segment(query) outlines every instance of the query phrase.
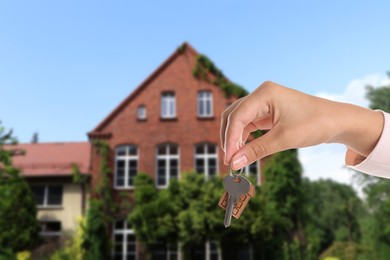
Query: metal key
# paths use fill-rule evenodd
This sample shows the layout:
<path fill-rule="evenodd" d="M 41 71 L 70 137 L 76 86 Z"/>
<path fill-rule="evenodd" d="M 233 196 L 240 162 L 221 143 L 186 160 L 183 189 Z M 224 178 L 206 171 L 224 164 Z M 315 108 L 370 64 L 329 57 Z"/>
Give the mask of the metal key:
<path fill-rule="evenodd" d="M 251 185 L 250 181 L 244 177 L 239 175 L 233 176 L 234 175 L 229 175 L 225 177 L 224 176 L 223 185 L 228 194 L 228 199 L 227 204 L 224 221 L 224 225 L 226 228 L 230 226 L 232 216 L 234 207 L 236 203 L 240 198 L 243 195 L 248 193 L 250 189 L 250 185 Z"/>

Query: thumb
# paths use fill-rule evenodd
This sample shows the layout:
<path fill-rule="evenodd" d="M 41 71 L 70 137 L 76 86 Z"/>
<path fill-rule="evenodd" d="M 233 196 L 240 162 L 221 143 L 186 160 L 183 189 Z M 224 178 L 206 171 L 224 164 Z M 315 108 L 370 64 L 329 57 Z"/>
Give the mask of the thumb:
<path fill-rule="evenodd" d="M 232 170 L 238 170 L 254 162 L 255 161 L 277 152 L 287 149 L 283 145 L 282 139 L 278 133 L 279 132 L 277 128 L 272 129 L 262 136 L 248 143 L 239 150 L 232 158 Z"/>

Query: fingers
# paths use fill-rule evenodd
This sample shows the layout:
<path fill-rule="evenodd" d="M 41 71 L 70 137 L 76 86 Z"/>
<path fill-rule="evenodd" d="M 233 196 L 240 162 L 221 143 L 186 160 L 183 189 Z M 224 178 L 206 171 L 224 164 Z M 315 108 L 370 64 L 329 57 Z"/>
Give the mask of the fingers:
<path fill-rule="evenodd" d="M 225 150 L 224 144 L 225 142 L 225 133 L 227 122 L 227 118 L 229 115 L 236 107 L 240 102 L 242 102 L 245 97 L 244 97 L 237 100 L 233 103 L 222 113 L 221 118 L 220 133 L 220 137 L 221 147 L 224 152 Z"/>
<path fill-rule="evenodd" d="M 280 132 L 278 128 L 274 128 L 269 131 L 265 134 L 242 147 L 231 159 L 232 163 L 232 170 L 238 170 L 254 162 L 255 161 L 277 152 L 291 148 L 289 147 L 284 147 L 285 143 L 281 140 L 281 136 Z"/>
<path fill-rule="evenodd" d="M 228 165 L 231 161 L 231 158 L 241 147 L 243 143 L 243 137 L 245 128 L 252 122 L 267 115 L 268 115 L 270 109 L 266 103 L 261 100 L 261 98 L 257 98 L 252 96 L 248 96 L 247 98 L 237 105 L 233 111 L 228 115 L 227 120 L 225 134 L 224 144 L 225 152 L 225 156 L 224 163 Z"/>

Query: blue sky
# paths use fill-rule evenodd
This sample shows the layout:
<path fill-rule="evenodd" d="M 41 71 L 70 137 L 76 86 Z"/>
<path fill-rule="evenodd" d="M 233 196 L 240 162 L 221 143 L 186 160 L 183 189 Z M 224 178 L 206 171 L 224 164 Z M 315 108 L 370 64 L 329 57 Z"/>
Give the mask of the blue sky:
<path fill-rule="evenodd" d="M 390 68 L 389 1 L 327 1 L 323 0 L 295 1 L 157 1 L 42 0 L 10 1 L 0 1 L 0 119 L 6 127 L 12 128 L 21 142 L 29 142 L 33 133 L 39 131 L 40 141 L 73 141 L 86 140 L 86 133 L 95 126 L 142 81 L 183 41 L 189 41 L 198 51 L 207 55 L 219 66 L 230 79 L 253 91 L 264 80 L 272 80 L 311 94 L 364 105 L 364 84 L 379 84 L 385 82 L 385 74 Z M 332 146 L 328 148 L 314 148 L 319 150 L 303 150 L 303 160 L 308 160 L 309 154 L 340 149 Z"/>

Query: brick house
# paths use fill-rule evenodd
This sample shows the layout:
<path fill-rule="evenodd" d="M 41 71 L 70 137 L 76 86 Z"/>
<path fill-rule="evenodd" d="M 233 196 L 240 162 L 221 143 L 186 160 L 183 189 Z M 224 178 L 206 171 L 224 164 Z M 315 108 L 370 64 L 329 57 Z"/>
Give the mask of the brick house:
<path fill-rule="evenodd" d="M 229 169 L 223 163 L 223 153 L 219 145 L 220 114 L 236 99 L 233 97 L 227 98 L 224 91 L 218 86 L 206 80 L 200 80 L 193 75 L 193 71 L 196 65 L 198 53 L 189 44 L 185 43 L 172 54 L 139 86 L 127 97 L 94 129 L 88 133 L 90 141 L 99 139 L 107 142 L 111 150 L 111 165 L 114 170 L 113 189 L 119 191 L 127 191 L 131 194 L 134 189 L 134 178 L 138 172 L 145 172 L 155 179 L 157 187 L 166 188 L 171 178 L 178 178 L 183 172 L 196 171 L 208 178 L 220 173 L 225 175 Z M 114 259 L 140 259 L 141 251 L 133 231 L 126 221 L 120 219 L 113 225 Z M 205 260 L 220 259 L 220 253 L 215 243 L 208 241 L 200 250 Z M 164 246 L 158 253 L 161 259 L 180 259 L 180 253 L 177 248 L 168 250 Z M 91 165 L 92 182 L 96 180 L 99 167 L 99 160 L 98 155 L 92 152 Z M 246 174 L 255 174 L 260 184 L 260 163 L 257 162 L 245 169 Z"/>

